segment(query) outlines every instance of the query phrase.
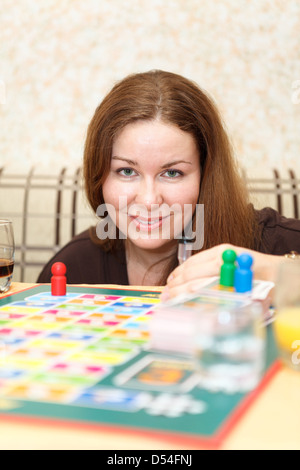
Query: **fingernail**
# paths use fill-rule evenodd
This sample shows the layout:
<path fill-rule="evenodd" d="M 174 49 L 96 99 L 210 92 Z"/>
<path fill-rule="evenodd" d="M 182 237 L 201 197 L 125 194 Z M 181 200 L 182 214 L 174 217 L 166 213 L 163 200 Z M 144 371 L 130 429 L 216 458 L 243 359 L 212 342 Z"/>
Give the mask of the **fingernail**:
<path fill-rule="evenodd" d="M 169 299 L 170 297 L 169 293 L 169 289 L 166 287 L 162 293 L 160 297 L 160 298 L 161 301 L 165 301 Z"/>
<path fill-rule="evenodd" d="M 169 274 L 171 275 L 167 278 L 167 282 L 170 282 L 174 277 L 174 275 L 173 274 Z"/>

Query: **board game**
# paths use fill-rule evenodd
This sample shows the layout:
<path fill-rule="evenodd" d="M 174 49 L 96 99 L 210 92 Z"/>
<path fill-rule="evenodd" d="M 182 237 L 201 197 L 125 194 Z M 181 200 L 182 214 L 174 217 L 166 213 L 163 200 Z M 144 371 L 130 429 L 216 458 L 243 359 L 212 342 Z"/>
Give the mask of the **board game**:
<path fill-rule="evenodd" d="M 268 344 L 266 374 L 258 388 L 249 394 L 237 394 L 210 393 L 197 386 L 197 379 L 193 363 L 189 358 L 152 351 L 149 346 L 149 326 L 153 312 L 159 302 L 159 292 L 106 287 L 101 288 L 68 286 L 66 296 L 52 296 L 50 286 L 40 285 L 0 299 L 0 398 L 7 403 L 0 415 L 58 419 L 102 427 L 108 426 L 112 429 L 122 429 L 160 436 L 167 440 L 174 439 L 183 443 L 217 448 L 241 414 L 273 376 L 276 370 L 276 350 L 271 333 L 268 329 Z"/>

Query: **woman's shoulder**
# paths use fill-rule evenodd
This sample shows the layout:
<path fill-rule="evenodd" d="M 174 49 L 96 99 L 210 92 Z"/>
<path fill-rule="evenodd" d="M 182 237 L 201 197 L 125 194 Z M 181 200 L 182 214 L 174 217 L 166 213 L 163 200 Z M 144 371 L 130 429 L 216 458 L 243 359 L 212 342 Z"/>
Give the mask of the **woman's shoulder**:
<path fill-rule="evenodd" d="M 300 220 L 298 219 L 285 217 L 273 208 L 267 207 L 260 210 L 256 210 L 259 225 L 261 229 L 261 251 L 272 254 L 283 255 L 291 251 L 300 251 Z"/>
<path fill-rule="evenodd" d="M 280 214 L 278 211 L 270 207 L 266 207 L 256 211 L 259 223 L 260 224 L 268 226 L 273 226 L 278 225 L 284 228 L 294 228 L 299 231 L 300 227 L 300 220 L 295 218 L 290 218 Z"/>
<path fill-rule="evenodd" d="M 125 253 L 120 249 L 116 254 L 106 250 L 102 244 L 98 243 L 94 237 L 94 229 L 90 228 L 77 235 L 59 250 L 47 263 L 40 274 L 37 282 L 50 282 L 51 278 L 51 268 L 53 264 L 58 261 L 63 262 L 67 268 L 67 282 L 70 284 L 85 283 L 89 284 L 114 283 L 126 284 L 127 276 L 127 272 L 125 258 Z"/>

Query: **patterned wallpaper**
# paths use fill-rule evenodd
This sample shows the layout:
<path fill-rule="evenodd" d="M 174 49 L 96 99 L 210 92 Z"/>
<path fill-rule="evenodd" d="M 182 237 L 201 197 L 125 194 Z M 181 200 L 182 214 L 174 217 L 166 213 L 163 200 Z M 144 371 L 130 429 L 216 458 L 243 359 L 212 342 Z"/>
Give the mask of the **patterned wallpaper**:
<path fill-rule="evenodd" d="M 241 165 L 254 174 L 262 174 L 264 170 L 275 166 L 279 168 L 300 167 L 300 0 L 130 0 L 126 2 L 122 0 L 1 0 L 0 9 L 0 164 L 13 171 L 21 171 L 34 165 L 41 169 L 55 170 L 63 165 L 74 167 L 80 165 L 86 129 L 95 108 L 114 83 L 129 73 L 157 68 L 180 73 L 196 81 L 214 97 L 221 109 Z"/>

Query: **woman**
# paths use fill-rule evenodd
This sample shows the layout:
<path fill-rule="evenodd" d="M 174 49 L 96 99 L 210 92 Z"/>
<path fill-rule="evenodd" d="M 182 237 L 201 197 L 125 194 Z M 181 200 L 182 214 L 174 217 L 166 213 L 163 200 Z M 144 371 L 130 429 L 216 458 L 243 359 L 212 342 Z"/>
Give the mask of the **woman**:
<path fill-rule="evenodd" d="M 273 279 L 283 255 L 292 250 L 300 251 L 300 221 L 280 217 L 272 208 L 256 212 L 249 202 L 247 193 L 234 161 L 231 146 L 218 111 L 213 102 L 196 84 L 179 75 L 161 71 L 151 71 L 129 76 L 115 85 L 96 110 L 88 129 L 84 155 L 84 175 L 86 192 L 90 205 L 103 218 L 103 223 L 77 236 L 49 261 L 37 282 L 50 282 L 52 262 L 61 261 L 67 265 L 67 283 L 106 283 L 140 285 L 168 285 L 164 297 L 176 295 L 182 291 L 196 289 L 203 278 L 219 274 L 222 253 L 229 245 L 239 253 L 246 250 L 253 253 L 255 276 L 262 279 Z M 204 207 L 204 241 L 194 252 L 193 256 L 176 269 L 178 239 L 191 222 L 194 234 L 197 227 L 197 207 Z M 186 215 L 185 205 L 190 209 Z M 198 239 L 202 237 L 196 232 Z"/>

